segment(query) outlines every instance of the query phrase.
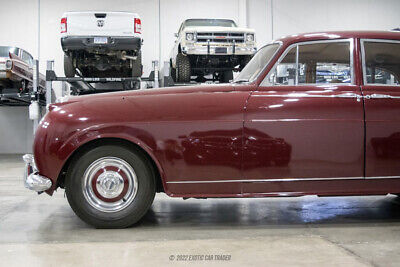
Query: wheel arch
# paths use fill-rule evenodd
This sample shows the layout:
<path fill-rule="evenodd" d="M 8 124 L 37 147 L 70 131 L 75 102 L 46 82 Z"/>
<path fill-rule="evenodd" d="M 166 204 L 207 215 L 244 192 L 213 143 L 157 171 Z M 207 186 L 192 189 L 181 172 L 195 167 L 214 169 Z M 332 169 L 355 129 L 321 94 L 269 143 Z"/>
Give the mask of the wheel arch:
<path fill-rule="evenodd" d="M 121 138 L 108 137 L 104 137 L 88 141 L 80 146 L 75 150 L 71 153 L 65 162 L 57 178 L 56 188 L 59 187 L 64 188 L 65 181 L 66 177 L 66 173 L 69 167 L 75 158 L 92 149 L 104 145 L 117 145 L 121 146 L 126 147 L 133 151 L 138 152 L 144 157 L 149 164 L 153 172 L 154 176 L 156 180 L 156 188 L 157 192 L 166 192 L 165 189 L 164 179 L 162 177 L 163 173 L 161 167 L 158 162 L 151 154 L 151 153 L 138 144 L 129 140 Z"/>

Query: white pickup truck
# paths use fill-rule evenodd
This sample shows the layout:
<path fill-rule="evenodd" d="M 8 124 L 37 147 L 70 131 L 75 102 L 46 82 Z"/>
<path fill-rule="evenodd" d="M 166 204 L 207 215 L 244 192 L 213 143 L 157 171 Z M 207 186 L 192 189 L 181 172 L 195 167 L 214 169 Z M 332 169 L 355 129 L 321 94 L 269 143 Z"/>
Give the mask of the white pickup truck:
<path fill-rule="evenodd" d="M 74 77 L 77 73 L 84 77 L 139 77 L 142 75 L 141 48 L 142 41 L 141 36 L 141 19 L 136 13 L 122 12 L 65 12 L 61 19 L 61 42 L 62 48 L 65 54 L 64 59 L 64 69 L 66 77 Z"/>
<path fill-rule="evenodd" d="M 204 80 L 204 76 L 211 74 L 213 75 L 213 79 L 217 79 L 221 82 L 228 82 L 233 79 L 233 70 L 241 71 L 249 61 L 256 51 L 255 30 L 246 28 L 239 28 L 233 20 L 225 19 L 187 19 L 181 25 L 178 32 L 175 35 L 177 39 L 170 55 L 171 75 L 174 80 L 178 82 L 189 82 L 192 76 L 197 76 L 198 81 Z"/>

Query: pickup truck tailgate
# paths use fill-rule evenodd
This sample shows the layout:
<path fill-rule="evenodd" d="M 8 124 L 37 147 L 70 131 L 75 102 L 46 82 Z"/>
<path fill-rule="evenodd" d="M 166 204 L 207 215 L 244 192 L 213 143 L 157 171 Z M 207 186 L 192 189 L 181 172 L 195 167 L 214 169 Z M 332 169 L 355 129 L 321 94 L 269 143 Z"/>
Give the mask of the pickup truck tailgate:
<path fill-rule="evenodd" d="M 134 19 L 139 17 L 136 13 L 120 12 L 68 12 L 63 16 L 67 18 L 67 31 L 66 35 L 71 36 L 136 36 L 140 36 L 140 34 L 134 33 Z"/>

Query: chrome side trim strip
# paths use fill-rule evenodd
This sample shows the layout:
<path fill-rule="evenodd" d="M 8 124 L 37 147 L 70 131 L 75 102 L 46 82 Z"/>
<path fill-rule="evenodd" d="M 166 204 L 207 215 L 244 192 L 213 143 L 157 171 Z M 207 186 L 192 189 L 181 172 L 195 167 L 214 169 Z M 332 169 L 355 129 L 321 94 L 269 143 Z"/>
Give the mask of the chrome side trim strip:
<path fill-rule="evenodd" d="M 304 93 L 293 93 L 285 95 L 279 94 L 280 95 L 274 94 L 269 95 L 263 94 L 253 94 L 252 97 L 287 97 L 300 98 L 304 97 L 309 98 L 358 98 L 364 98 L 362 97 L 364 96 L 353 93 L 346 93 L 335 95 L 311 95 Z"/>
<path fill-rule="evenodd" d="M 372 177 L 365 177 L 365 179 L 391 179 L 396 178 L 394 179 L 400 178 L 400 176 L 376 176 Z"/>
<path fill-rule="evenodd" d="M 383 179 L 400 178 L 400 176 L 378 176 L 376 177 L 346 177 L 324 178 L 293 178 L 271 179 L 254 179 L 242 180 L 244 179 L 238 180 L 225 180 L 203 181 L 171 181 L 166 183 L 171 184 L 183 184 L 204 183 L 236 183 L 241 182 L 239 183 L 258 182 L 283 182 L 304 181 L 319 181 L 340 180 L 350 180 L 371 179 Z"/>

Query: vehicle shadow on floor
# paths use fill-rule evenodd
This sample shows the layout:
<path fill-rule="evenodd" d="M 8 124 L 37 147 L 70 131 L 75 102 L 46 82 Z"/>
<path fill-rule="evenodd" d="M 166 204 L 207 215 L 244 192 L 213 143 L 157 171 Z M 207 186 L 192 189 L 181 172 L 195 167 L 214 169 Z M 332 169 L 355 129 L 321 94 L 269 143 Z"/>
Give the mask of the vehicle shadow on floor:
<path fill-rule="evenodd" d="M 149 211 L 135 227 L 149 227 L 157 225 L 164 227 L 180 225 L 178 227 L 209 226 L 257 226 L 280 227 L 284 225 L 289 226 L 299 226 L 313 224 L 327 225 L 332 224 L 336 225 L 345 224 L 363 224 L 400 222 L 400 197 L 389 195 L 388 196 L 342 197 L 328 197 L 322 198 L 314 197 L 259 199 L 219 199 L 175 201 L 163 200 L 155 201 Z"/>

